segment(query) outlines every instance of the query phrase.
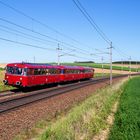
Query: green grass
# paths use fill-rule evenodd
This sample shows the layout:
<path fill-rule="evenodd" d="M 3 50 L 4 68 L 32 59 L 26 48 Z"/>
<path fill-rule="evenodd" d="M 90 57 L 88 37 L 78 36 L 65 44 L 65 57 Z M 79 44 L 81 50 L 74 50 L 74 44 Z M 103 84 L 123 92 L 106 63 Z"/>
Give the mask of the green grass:
<path fill-rule="evenodd" d="M 62 65 L 66 65 L 79 66 L 84 66 L 96 68 L 102 68 L 102 65 L 98 63 L 62 63 Z M 122 67 L 120 66 L 112 66 L 112 69 L 115 70 L 122 70 Z M 109 64 L 104 64 L 104 69 L 110 69 L 110 68 Z M 127 67 L 123 67 L 123 71 L 129 71 L 129 68 Z M 132 73 L 133 72 L 136 72 L 138 70 L 136 68 L 131 68 Z M 139 68 L 138 71 L 139 70 L 140 70 Z"/>
<path fill-rule="evenodd" d="M 0 71 L 4 70 L 4 68 L 0 68 Z"/>
<path fill-rule="evenodd" d="M 5 71 L 3 70 L 1 70 L 0 73 L 0 91 L 4 91 L 13 89 L 15 88 L 10 86 L 6 86 L 3 84 L 4 74 L 5 76 Z"/>
<path fill-rule="evenodd" d="M 122 81 L 115 85 L 111 88 L 108 87 L 97 92 L 91 96 L 83 102 L 80 105 L 76 106 L 69 111 L 68 114 L 60 118 L 55 122 L 51 123 L 47 126 L 47 128 L 39 138 L 39 139 L 44 140 L 77 140 L 83 138 L 81 139 L 89 140 L 93 138 L 93 136 L 97 134 L 100 130 L 105 129 L 108 125 L 106 122 L 106 120 L 109 114 L 114 103 L 118 100 L 123 88 L 122 86 L 124 82 L 125 81 Z"/>
<path fill-rule="evenodd" d="M 120 104 L 117 112 L 115 115 L 115 121 L 110 134 L 109 140 L 139 140 L 140 138 L 140 77 L 137 77 L 130 80 L 125 87 L 125 89 L 122 95 L 120 100 Z"/>
<path fill-rule="evenodd" d="M 110 73 L 103 73 L 105 74 L 99 73 L 95 73 L 94 76 L 96 78 L 103 77 L 101 76 L 105 77 L 109 77 L 110 75 Z M 120 75 L 118 74 L 117 74 L 113 73 L 113 76 Z"/>

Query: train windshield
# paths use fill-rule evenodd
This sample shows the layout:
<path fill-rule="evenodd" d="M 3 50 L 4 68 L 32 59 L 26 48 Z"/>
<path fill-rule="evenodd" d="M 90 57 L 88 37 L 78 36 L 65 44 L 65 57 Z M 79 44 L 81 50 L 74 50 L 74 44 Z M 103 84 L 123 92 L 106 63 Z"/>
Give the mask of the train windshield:
<path fill-rule="evenodd" d="M 23 75 L 23 69 L 22 68 L 14 67 L 9 67 L 9 65 L 6 69 L 6 71 L 9 75 L 10 74 Z"/>

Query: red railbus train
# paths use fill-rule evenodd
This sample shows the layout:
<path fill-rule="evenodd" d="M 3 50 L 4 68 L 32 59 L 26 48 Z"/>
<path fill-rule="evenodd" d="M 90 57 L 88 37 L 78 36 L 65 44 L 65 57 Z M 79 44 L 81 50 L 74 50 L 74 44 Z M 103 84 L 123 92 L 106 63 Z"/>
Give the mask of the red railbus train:
<path fill-rule="evenodd" d="M 17 87 L 30 87 L 39 85 L 43 85 L 56 83 L 60 83 L 70 81 L 80 80 L 84 79 L 88 79 L 93 78 L 94 74 L 94 70 L 93 68 L 77 66 L 61 66 L 45 64 L 29 63 L 9 63 L 11 64 L 7 64 L 6 69 L 5 78 L 3 81 L 5 85 L 9 85 Z"/>

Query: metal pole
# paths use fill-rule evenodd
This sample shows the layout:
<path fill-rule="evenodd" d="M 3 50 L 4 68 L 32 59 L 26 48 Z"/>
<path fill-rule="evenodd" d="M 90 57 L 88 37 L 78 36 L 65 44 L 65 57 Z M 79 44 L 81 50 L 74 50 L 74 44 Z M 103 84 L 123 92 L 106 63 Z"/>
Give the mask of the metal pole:
<path fill-rule="evenodd" d="M 131 77 L 131 57 L 130 55 L 129 62 L 129 77 Z"/>
<path fill-rule="evenodd" d="M 136 60 L 136 72 L 138 72 L 138 65 Z"/>
<path fill-rule="evenodd" d="M 110 44 L 110 85 L 112 85 L 112 47 L 113 49 L 112 45 L 112 41 Z"/>
<path fill-rule="evenodd" d="M 35 55 L 33 58 L 35 64 Z"/>
<path fill-rule="evenodd" d="M 104 70 L 103 59 L 104 61 L 103 57 L 101 58 L 102 64 L 102 78 L 104 75 Z"/>
<path fill-rule="evenodd" d="M 57 64 L 60 65 L 60 56 L 59 51 L 61 50 L 58 42 L 57 52 L 58 56 L 57 57 L 58 61 L 57 59 Z"/>
<path fill-rule="evenodd" d="M 123 71 L 123 59 L 121 59 L 122 63 L 121 61 L 122 65 L 122 73 Z"/>

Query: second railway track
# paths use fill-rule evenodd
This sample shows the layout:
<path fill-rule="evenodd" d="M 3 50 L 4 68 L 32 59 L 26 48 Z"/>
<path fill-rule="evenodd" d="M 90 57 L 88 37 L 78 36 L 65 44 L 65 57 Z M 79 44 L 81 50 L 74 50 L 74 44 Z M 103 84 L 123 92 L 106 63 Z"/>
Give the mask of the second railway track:
<path fill-rule="evenodd" d="M 108 77 L 104 78 L 93 79 L 88 81 L 85 81 L 78 83 L 66 85 L 48 90 L 35 91 L 25 95 L 12 98 L 11 98 L 4 100 L 0 101 L 0 114 L 2 114 L 18 108 L 26 105 L 35 102 L 52 97 L 53 96 L 59 95 L 70 91 L 90 85 L 104 81 L 108 80 L 110 78 Z M 113 78 L 124 77 L 128 75 L 126 75 L 122 75 L 120 76 L 116 76 Z"/>

